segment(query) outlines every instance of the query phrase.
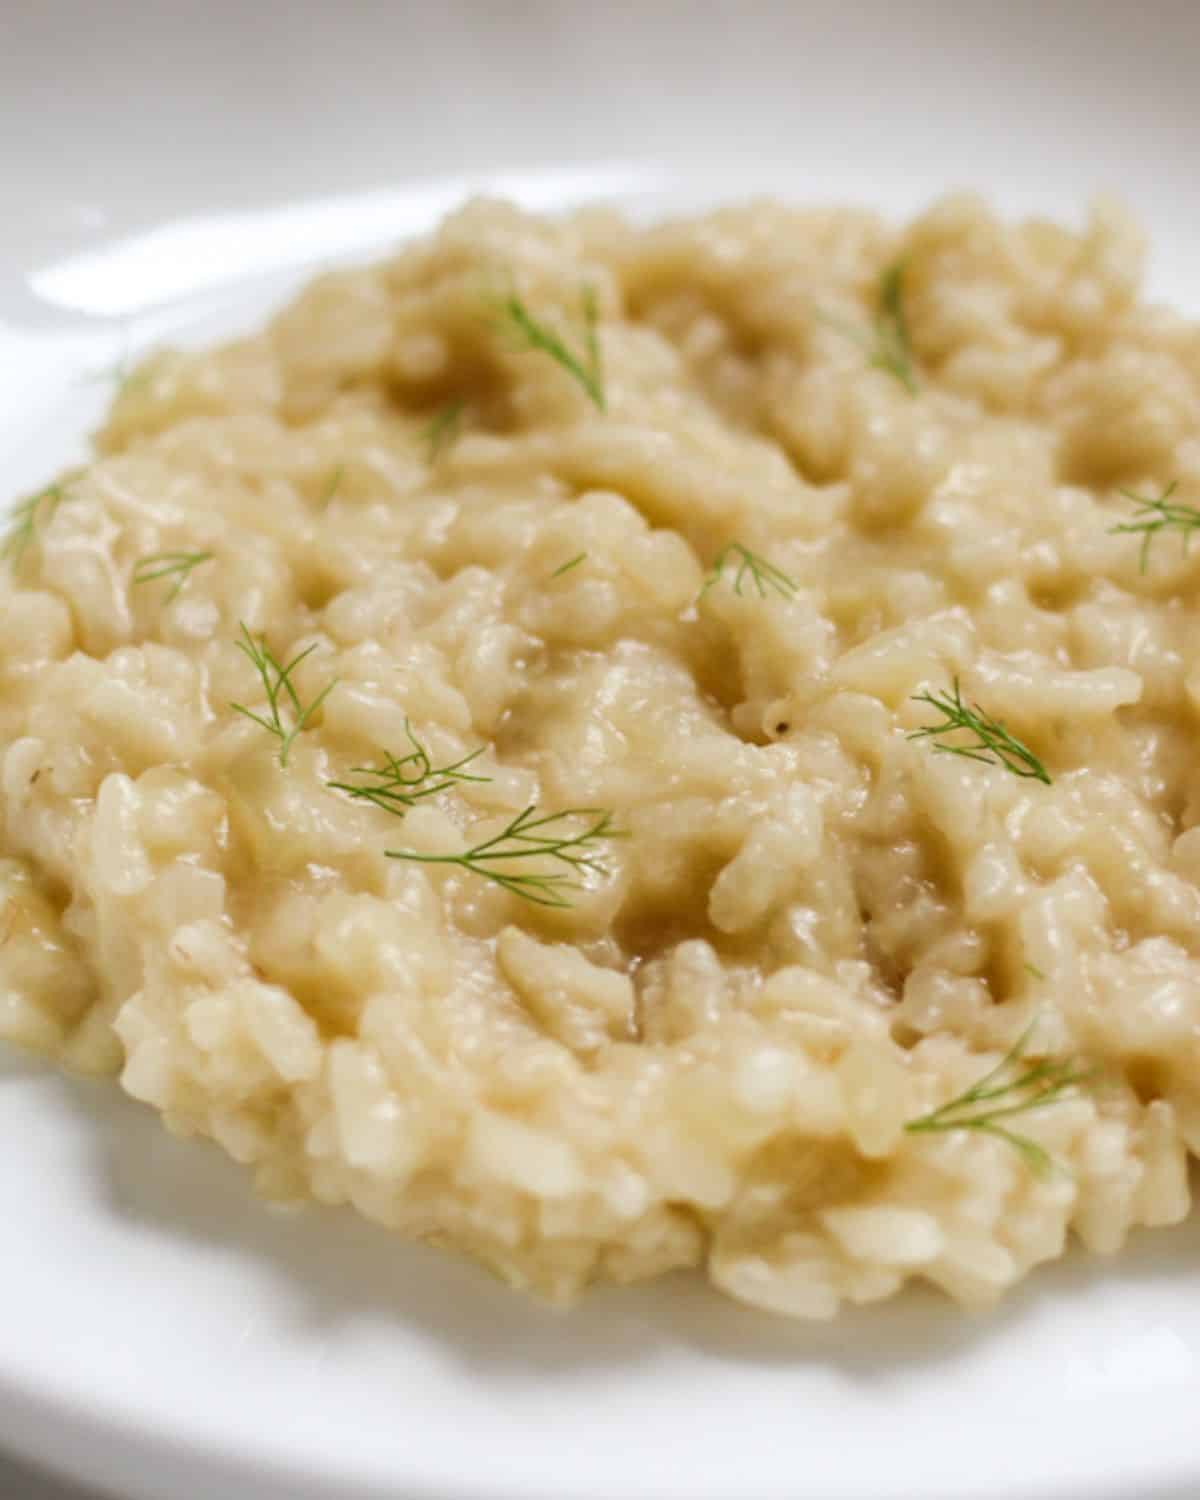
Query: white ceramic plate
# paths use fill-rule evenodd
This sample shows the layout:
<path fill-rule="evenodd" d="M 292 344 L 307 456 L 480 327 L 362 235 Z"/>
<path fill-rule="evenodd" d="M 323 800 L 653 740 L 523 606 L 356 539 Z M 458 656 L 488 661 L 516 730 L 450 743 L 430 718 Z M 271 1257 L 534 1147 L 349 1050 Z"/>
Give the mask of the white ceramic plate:
<path fill-rule="evenodd" d="M 348 1215 L 268 1213 L 215 1151 L 176 1142 L 108 1086 L 77 1084 L 6 1057 L 0 1064 L 0 1286 L 0 1443 L 139 1500 L 786 1500 L 1187 1500 L 1200 1490 L 1200 1224 L 1141 1237 L 1115 1262 L 1073 1260 L 1039 1275 L 993 1317 L 967 1318 L 930 1293 L 846 1316 L 832 1327 L 786 1326 L 722 1301 L 691 1277 L 633 1291 L 604 1291 L 566 1318 L 517 1298 L 458 1260 L 400 1244 Z M 648 213 L 766 188 L 791 197 L 864 200 L 904 212 L 948 185 L 977 185 L 1007 207 L 1076 215 L 1093 188 L 1116 188 L 1155 234 L 1154 289 L 1200 312 L 1200 201 L 1192 189 L 1200 136 L 1193 96 L 1200 12 L 1193 4 L 660 5 L 463 4 L 396 6 L 86 3 L 0 7 L 0 469 L 6 493 L 37 482 L 78 454 L 123 355 L 168 339 L 203 340 L 256 318 L 318 261 L 375 249 L 426 226 L 470 185 L 494 184 L 545 208 L 599 194 Z"/>

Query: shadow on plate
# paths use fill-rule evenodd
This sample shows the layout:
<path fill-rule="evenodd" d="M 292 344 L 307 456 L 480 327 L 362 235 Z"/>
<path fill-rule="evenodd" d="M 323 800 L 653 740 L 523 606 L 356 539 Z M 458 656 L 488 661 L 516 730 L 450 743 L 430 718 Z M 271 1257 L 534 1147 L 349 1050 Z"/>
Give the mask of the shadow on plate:
<path fill-rule="evenodd" d="M 7 1500 L 101 1500 L 91 1489 L 86 1492 L 75 1485 L 41 1470 L 29 1467 L 23 1462 L 0 1456 L 0 1494 Z"/>
<path fill-rule="evenodd" d="M 793 1322 L 768 1316 L 719 1295 L 696 1273 L 678 1273 L 635 1287 L 599 1287 L 566 1314 L 509 1290 L 467 1259 L 400 1239 L 347 1209 L 271 1207 L 255 1196 L 246 1173 L 210 1143 L 173 1138 L 152 1114 L 104 1082 L 70 1079 L 10 1054 L 0 1058 L 0 1081 L 39 1077 L 80 1120 L 96 1153 L 96 1189 L 103 1206 L 147 1235 L 234 1251 L 265 1268 L 293 1300 L 295 1318 L 309 1331 L 392 1316 L 478 1369 L 499 1367 L 536 1376 L 630 1364 L 684 1347 L 727 1363 L 820 1363 L 854 1381 L 882 1380 L 907 1367 L 932 1367 L 1030 1317 L 1040 1299 L 1068 1300 L 1084 1296 L 1099 1283 L 1192 1275 L 1200 1261 L 1200 1214 L 1178 1228 L 1137 1234 L 1115 1261 L 1073 1251 L 1059 1263 L 1043 1267 L 993 1311 L 966 1315 L 939 1292 L 915 1285 L 886 1303 L 846 1309 L 833 1324 Z"/>

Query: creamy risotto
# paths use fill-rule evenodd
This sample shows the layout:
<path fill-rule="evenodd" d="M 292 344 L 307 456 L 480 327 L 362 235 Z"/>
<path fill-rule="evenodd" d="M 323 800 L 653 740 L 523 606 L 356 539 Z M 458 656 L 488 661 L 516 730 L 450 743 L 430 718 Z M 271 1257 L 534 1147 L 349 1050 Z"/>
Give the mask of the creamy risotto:
<path fill-rule="evenodd" d="M 923 1278 L 970 1304 L 992 1299 L 1075 1237 L 1099 1253 L 1189 1212 L 1188 1153 L 1200 1153 L 1200 547 L 1200 330 L 1138 297 L 1140 239 L 1116 209 L 1098 205 L 1081 234 L 1044 222 L 1004 225 L 973 199 L 952 198 L 900 231 L 869 213 L 752 205 L 645 231 L 604 210 L 547 223 L 499 203 L 474 203 L 392 261 L 319 279 L 260 334 L 205 354 L 156 354 L 121 388 L 90 464 L 23 503 L 10 526 L 3 589 L 1 1035 L 79 1069 L 112 1074 L 177 1132 L 216 1140 L 272 1198 L 346 1203 L 404 1235 L 465 1249 L 514 1285 L 565 1301 L 587 1283 L 702 1265 L 721 1290 L 777 1313 L 820 1318 Z"/>

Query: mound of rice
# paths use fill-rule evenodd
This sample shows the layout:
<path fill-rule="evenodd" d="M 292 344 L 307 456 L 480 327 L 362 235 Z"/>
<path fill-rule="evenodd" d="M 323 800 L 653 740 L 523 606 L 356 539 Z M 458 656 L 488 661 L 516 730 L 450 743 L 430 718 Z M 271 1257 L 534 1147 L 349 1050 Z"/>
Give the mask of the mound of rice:
<path fill-rule="evenodd" d="M 473 203 L 391 262 L 322 277 L 258 335 L 207 353 L 154 355 L 118 395 L 92 463 L 26 509 L 3 586 L 0 1036 L 118 1080 L 178 1132 L 214 1139 L 273 1197 L 349 1204 L 397 1232 L 465 1249 L 515 1285 L 564 1301 L 597 1277 L 627 1281 L 700 1265 L 726 1293 L 782 1314 L 821 1318 L 922 1277 L 970 1304 L 992 1299 L 1075 1237 L 1099 1253 L 1189 1212 L 1188 1153 L 1200 1153 L 1200 631 L 1194 558 L 1170 529 L 1141 553 L 1133 495 L 1200 505 L 1200 330 L 1137 297 L 1141 242 L 1116 209 L 1098 205 L 1081 235 L 1042 221 L 1006 226 L 971 198 L 951 198 L 899 232 L 870 213 L 751 205 L 645 230 L 598 209 L 550 223 L 495 202 Z M 596 864 L 570 869 L 535 848 L 506 870 L 570 883 L 514 890 L 460 864 L 388 857 L 473 849 L 527 809 L 604 809 L 623 836 L 588 845 Z M 1023 1037 L 1030 1062 L 1078 1058 L 1095 1076 L 990 1129 L 906 1130 L 976 1083 Z M 1036 755 L 1051 784 L 909 738 L 954 681 Z M 335 788 L 413 747 L 436 769 L 482 752 L 440 791 L 393 809 Z M 334 686 L 287 749 L 232 703 L 271 718 L 241 627 L 287 664 L 301 706 Z M 599 393 L 511 322 L 518 304 L 583 365 L 587 298 L 597 307 Z M 912 346 L 908 373 L 879 357 L 887 332 Z M 900 328 L 878 299 L 901 266 Z M 736 543 L 775 572 L 742 573 Z M 148 578 L 174 552 L 202 559 Z"/>

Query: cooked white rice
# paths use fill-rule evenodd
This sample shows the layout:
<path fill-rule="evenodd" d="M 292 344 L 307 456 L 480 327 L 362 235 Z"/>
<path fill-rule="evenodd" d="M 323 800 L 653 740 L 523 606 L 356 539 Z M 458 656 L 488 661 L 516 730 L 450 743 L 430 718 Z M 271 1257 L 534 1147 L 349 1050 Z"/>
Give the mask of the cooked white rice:
<path fill-rule="evenodd" d="M 1200 1153 L 1200 613 L 1185 520 L 1150 536 L 1143 572 L 1135 495 L 1200 506 L 1200 330 L 1137 299 L 1141 242 L 1118 211 L 1098 206 L 1081 235 L 1040 221 L 1007 227 L 972 199 L 954 198 L 899 232 L 870 213 L 749 206 L 645 231 L 596 210 L 556 224 L 477 202 L 391 262 L 322 278 L 259 335 L 201 355 L 157 355 L 119 393 L 93 462 L 35 505 L 1 592 L 4 836 L 0 1034 L 87 1070 L 112 1072 L 175 1131 L 213 1138 L 272 1196 L 348 1203 L 399 1232 L 467 1249 L 513 1283 L 564 1301 L 595 1277 L 625 1281 L 699 1264 L 730 1294 L 782 1314 L 823 1317 L 923 1277 L 971 1304 L 991 1299 L 1076 1237 L 1098 1252 L 1189 1212 L 1188 1153 Z M 579 880 L 515 893 L 460 866 L 388 858 L 385 850 L 449 855 L 476 846 L 524 810 L 605 809 L 626 837 L 595 841 L 600 868 L 574 871 L 535 851 L 507 872 Z M 1022 1038 L 1031 1065 L 1071 1058 L 1097 1071 L 1001 1128 L 905 1129 L 977 1082 Z M 1044 764 L 1050 784 L 910 738 L 955 680 Z M 411 749 L 406 723 L 438 767 L 484 752 L 402 817 L 328 785 Z M 294 678 L 302 705 L 336 683 L 289 751 L 230 704 L 267 714 L 262 682 L 237 643 L 242 625 L 283 663 L 311 645 Z M 605 411 L 556 359 L 499 327 L 514 298 L 586 363 L 580 307 L 596 297 Z M 913 375 L 878 362 L 877 298 L 899 264 Z M 734 558 L 707 590 L 708 570 L 732 542 L 776 568 L 759 589 Z M 140 583 L 172 551 L 212 557 Z"/>

